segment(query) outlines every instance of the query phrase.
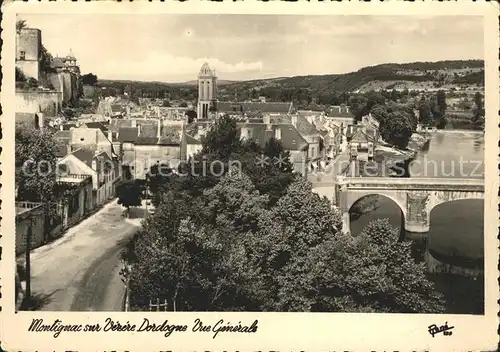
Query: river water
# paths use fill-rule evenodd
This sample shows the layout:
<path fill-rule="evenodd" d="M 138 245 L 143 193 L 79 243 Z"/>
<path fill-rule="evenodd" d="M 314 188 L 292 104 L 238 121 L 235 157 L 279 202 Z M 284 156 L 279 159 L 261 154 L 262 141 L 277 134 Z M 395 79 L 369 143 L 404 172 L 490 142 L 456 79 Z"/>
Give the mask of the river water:
<path fill-rule="evenodd" d="M 483 220 L 484 206 L 484 200 L 460 200 L 442 204 L 434 208 L 431 213 L 430 226 L 427 242 L 428 251 L 441 262 L 464 268 L 483 269 L 484 245 Z M 434 178 L 484 178 L 484 135 L 472 132 L 463 131 L 440 131 L 432 135 L 429 143 L 418 155 L 409 168 L 411 177 Z M 446 296 L 448 303 L 449 313 L 460 314 L 484 314 L 484 293 L 483 286 L 484 279 L 476 279 L 462 275 L 440 274 L 428 275 L 435 283 L 438 290 Z M 378 208 L 355 219 L 351 217 L 351 230 L 354 235 L 358 235 L 370 221 L 386 217 L 394 227 L 401 228 L 401 212 L 398 206 L 390 199 L 383 197 L 379 197 Z M 412 234 L 402 234 L 409 238 Z M 414 241 L 417 248 L 419 243 Z"/>

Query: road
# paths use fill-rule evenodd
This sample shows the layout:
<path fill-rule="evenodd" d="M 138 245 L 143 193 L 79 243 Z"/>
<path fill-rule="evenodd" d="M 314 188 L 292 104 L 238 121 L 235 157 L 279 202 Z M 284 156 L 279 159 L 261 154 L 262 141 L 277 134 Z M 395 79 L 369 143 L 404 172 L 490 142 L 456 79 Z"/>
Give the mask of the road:
<path fill-rule="evenodd" d="M 124 287 L 119 274 L 122 265 L 119 256 L 122 249 L 127 242 L 138 229 L 137 223 L 128 222 L 121 216 L 123 208 L 114 201 L 104 207 L 100 211 L 68 230 L 64 236 L 50 244 L 37 248 L 31 252 L 31 287 L 36 309 L 46 311 L 120 311 L 122 307 Z"/>
<path fill-rule="evenodd" d="M 336 176 L 341 174 L 344 169 L 348 166 L 350 157 L 348 151 L 344 150 L 328 165 L 326 170 L 322 172 L 316 172 L 308 174 L 308 180 L 312 183 L 313 191 L 317 193 L 321 196 L 326 196 L 330 200 L 332 200 L 334 193 L 335 180 Z"/>

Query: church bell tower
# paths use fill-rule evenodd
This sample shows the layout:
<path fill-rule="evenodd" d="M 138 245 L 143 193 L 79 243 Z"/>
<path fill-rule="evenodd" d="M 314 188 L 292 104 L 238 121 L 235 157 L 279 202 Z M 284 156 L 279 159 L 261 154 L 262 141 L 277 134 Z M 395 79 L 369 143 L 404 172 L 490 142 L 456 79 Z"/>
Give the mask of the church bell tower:
<path fill-rule="evenodd" d="M 217 93 L 217 79 L 215 71 L 211 70 L 208 63 L 204 63 L 198 75 L 198 102 L 197 113 L 198 119 L 208 119 L 215 115 L 216 115 Z"/>

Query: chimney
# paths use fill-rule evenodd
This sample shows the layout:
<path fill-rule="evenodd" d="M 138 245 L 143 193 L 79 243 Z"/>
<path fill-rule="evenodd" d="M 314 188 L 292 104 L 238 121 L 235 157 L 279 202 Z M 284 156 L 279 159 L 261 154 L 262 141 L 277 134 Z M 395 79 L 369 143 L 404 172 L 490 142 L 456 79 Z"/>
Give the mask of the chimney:
<path fill-rule="evenodd" d="M 44 117 L 42 112 L 40 112 L 36 114 L 36 117 L 37 121 L 36 121 L 38 125 L 39 129 L 43 131 L 44 125 Z"/>
<path fill-rule="evenodd" d="M 245 125 L 244 124 L 241 128 L 241 139 L 247 139 L 248 137 L 248 127 Z"/>
<path fill-rule="evenodd" d="M 139 136 L 141 133 L 141 125 L 139 125 L 141 124 L 137 125 L 138 132 L 137 135 Z"/>
<path fill-rule="evenodd" d="M 297 128 L 297 114 L 296 116 L 295 114 L 291 116 L 291 122 L 294 127 Z"/>
<path fill-rule="evenodd" d="M 346 113 L 349 113 L 349 107 L 347 106 L 344 108 L 346 109 Z"/>
<path fill-rule="evenodd" d="M 275 132 L 275 138 L 276 140 L 280 140 L 281 138 L 281 129 L 280 127 L 276 127 Z"/>
<path fill-rule="evenodd" d="M 97 150 L 96 149 L 94 157 L 92 158 L 92 168 L 93 170 L 97 170 L 97 159 L 95 157 L 100 152 Z"/>
<path fill-rule="evenodd" d="M 64 125 L 62 124 L 59 125 L 59 130 L 62 131 L 64 130 Z"/>
<path fill-rule="evenodd" d="M 109 131 L 108 129 L 107 136 L 109 141 L 111 142 L 113 141 L 112 138 L 113 140 L 112 135 L 112 131 Z"/>
<path fill-rule="evenodd" d="M 137 124 L 135 119 L 133 119 L 131 120 L 132 124 L 131 127 L 137 127 Z"/>
<path fill-rule="evenodd" d="M 66 154 L 70 154 L 72 151 L 71 145 L 69 144 L 67 144 L 66 147 Z"/>
<path fill-rule="evenodd" d="M 267 114 L 263 116 L 263 121 L 265 125 L 266 123 L 266 130 L 270 130 L 272 129 L 270 115 Z"/>

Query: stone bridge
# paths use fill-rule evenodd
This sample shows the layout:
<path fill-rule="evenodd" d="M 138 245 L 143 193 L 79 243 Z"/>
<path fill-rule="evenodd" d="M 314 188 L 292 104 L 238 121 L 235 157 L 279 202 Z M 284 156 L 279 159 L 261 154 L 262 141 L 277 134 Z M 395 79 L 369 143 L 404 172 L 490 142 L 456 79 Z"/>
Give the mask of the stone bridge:
<path fill-rule="evenodd" d="M 404 219 L 404 227 L 406 231 L 420 233 L 428 232 L 430 227 L 430 215 L 433 208 L 440 204 L 452 201 L 466 199 L 484 199 L 484 179 L 423 178 L 396 178 L 388 177 L 384 178 L 360 177 L 354 178 L 338 177 L 335 195 L 337 203 L 343 214 L 343 232 L 350 232 L 350 222 L 349 211 L 355 202 L 368 195 L 381 195 L 393 200 L 401 209 Z"/>

